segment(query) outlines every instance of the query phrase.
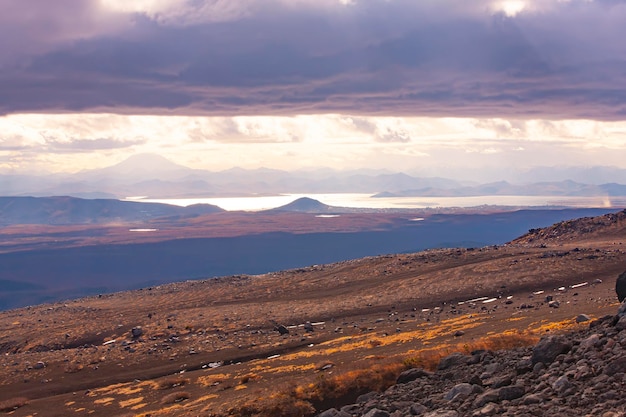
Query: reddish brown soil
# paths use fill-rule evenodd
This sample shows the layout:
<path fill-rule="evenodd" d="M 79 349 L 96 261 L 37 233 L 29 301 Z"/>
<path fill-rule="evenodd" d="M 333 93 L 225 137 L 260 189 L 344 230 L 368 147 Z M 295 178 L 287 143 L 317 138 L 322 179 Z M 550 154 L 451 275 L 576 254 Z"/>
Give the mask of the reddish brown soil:
<path fill-rule="evenodd" d="M 303 233 L 350 232 L 384 230 L 415 217 L 426 217 L 438 214 L 485 214 L 514 211 L 513 207 L 480 207 L 475 209 L 467 208 L 441 208 L 417 210 L 398 211 L 387 213 L 383 212 L 343 213 L 338 217 L 332 219 L 317 217 L 310 213 L 286 212 L 223 212 L 184 218 L 163 217 L 140 223 L 125 223 L 101 225 L 41 225 L 35 224 L 6 226 L 0 229 L 0 253 L 18 250 L 42 249 L 51 247 L 64 248 L 91 245 L 156 242 L 176 239 L 232 237 L 282 231 L 297 234 Z M 138 233 L 129 229 L 155 229 L 154 232 Z"/>
<path fill-rule="evenodd" d="M 622 217 L 586 229 L 574 222 L 549 235 L 530 235 L 506 246 L 467 250 L 440 250 L 372 258 L 255 276 L 244 276 L 173 284 L 147 289 L 15 310 L 0 313 L 0 402 L 23 396 L 30 401 L 12 414 L 18 416 L 212 415 L 249 400 L 262 400 L 290 387 L 307 385 L 327 376 L 406 357 L 425 347 L 454 346 L 511 330 L 538 333 L 566 329 L 581 312 L 596 317 L 614 312 L 617 301 L 614 291 L 615 277 L 626 268 L 625 231 Z M 557 309 L 548 307 L 545 298 L 548 294 L 561 303 Z M 144 334 L 133 340 L 129 330 L 140 325 Z M 279 323 L 289 327 L 290 333 L 282 336 L 274 329 Z M 313 323 L 314 332 L 307 332 L 302 326 L 306 321 Z M 188 398 L 176 403 L 173 392 Z M 481 296 L 489 299 L 458 304 Z"/>

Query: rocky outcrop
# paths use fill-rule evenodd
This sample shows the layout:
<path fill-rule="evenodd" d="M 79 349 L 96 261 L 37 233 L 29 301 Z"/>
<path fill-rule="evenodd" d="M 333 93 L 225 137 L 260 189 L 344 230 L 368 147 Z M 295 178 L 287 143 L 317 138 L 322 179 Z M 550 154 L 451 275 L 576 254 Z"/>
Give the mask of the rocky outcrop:
<path fill-rule="evenodd" d="M 385 416 L 394 417 L 417 416 L 454 416 L 458 417 L 559 415 L 576 416 L 598 416 L 609 417 L 626 416 L 626 398 L 623 394 L 623 387 L 626 382 L 626 327 L 619 324 L 626 321 L 626 302 L 615 315 L 591 321 L 587 329 L 563 335 L 543 337 L 533 348 L 521 348 L 505 351 L 477 351 L 469 355 L 454 354 L 443 359 L 435 372 L 413 369 L 403 372 L 398 379 L 398 383 L 382 393 L 371 393 L 359 397 L 356 403 L 323 412 L 321 416 Z"/>
<path fill-rule="evenodd" d="M 623 272 L 623 273 L 619 275 L 616 281 L 616 291 L 619 302 L 623 302 L 625 298 L 626 300 L 626 271 Z"/>

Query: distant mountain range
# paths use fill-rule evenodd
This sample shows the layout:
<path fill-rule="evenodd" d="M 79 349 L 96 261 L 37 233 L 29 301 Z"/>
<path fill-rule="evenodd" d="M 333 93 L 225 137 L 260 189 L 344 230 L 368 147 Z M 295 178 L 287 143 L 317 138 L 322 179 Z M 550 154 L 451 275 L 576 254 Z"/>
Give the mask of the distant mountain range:
<path fill-rule="evenodd" d="M 145 203 L 122 201 L 110 199 L 82 199 L 71 197 L 0 197 L 0 226 L 15 224 L 42 224 L 57 225 L 80 224 L 101 224 L 119 222 L 145 221 L 153 218 L 170 216 L 187 217 L 223 211 L 220 207 L 207 204 L 202 204 L 185 207 L 154 203 Z"/>
<path fill-rule="evenodd" d="M 30 197 L 9 196 L 0 198 L 0 227 L 19 224 L 37 224 L 54 225 L 89 224 L 98 225 L 135 222 L 167 217 L 171 220 L 181 220 L 206 214 L 224 212 L 222 208 L 208 204 L 199 204 L 183 207 L 167 204 L 124 201 L 113 199 L 84 199 L 66 196 L 58 197 Z M 363 209 L 346 208 L 329 206 L 311 198 L 303 197 L 283 206 L 265 211 L 271 213 L 285 213 L 290 212 L 319 214 L 363 212 Z"/>
<path fill-rule="evenodd" d="M 246 196 L 264 194 L 295 193 L 338 193 L 342 192 L 373 193 L 384 191 L 398 191 L 425 187 L 448 188 L 461 186 L 458 182 L 442 178 L 416 178 L 405 174 L 366 170 L 341 172 L 324 169 L 292 172 L 263 168 L 251 170 L 235 168 L 220 172 L 192 169 L 176 164 L 161 156 L 150 154 L 134 155 L 119 164 L 107 168 L 80 172 L 69 175 L 0 175 L 0 195 L 13 196 L 45 196 L 66 195 L 83 198 L 125 198 L 131 196 L 145 196 L 153 198 L 213 197 L 218 196 Z"/>
<path fill-rule="evenodd" d="M 570 180 L 556 182 L 543 182 L 521 185 L 516 185 L 504 181 L 474 186 L 468 186 L 446 189 L 429 187 L 425 188 L 406 190 L 398 192 L 385 192 L 377 194 L 373 197 L 459 197 L 493 195 L 538 196 L 626 196 L 626 185 L 611 183 L 596 185 L 578 183 Z"/>
<path fill-rule="evenodd" d="M 114 166 L 71 174 L 28 175 L 0 174 L 0 196 L 55 196 L 64 195 L 83 198 L 121 199 L 131 196 L 144 196 L 152 198 L 176 198 L 242 196 L 288 193 L 370 193 L 379 196 L 460 196 L 495 195 L 626 196 L 626 170 L 608 167 L 576 168 L 536 168 L 524 174 L 522 183 L 514 184 L 506 181 L 483 184 L 472 183 L 437 177 L 417 177 L 406 174 L 377 170 L 334 171 L 329 169 L 303 170 L 290 172 L 265 168 L 250 170 L 235 168 L 218 172 L 188 168 L 174 163 L 161 156 L 152 154 L 138 154 Z"/>

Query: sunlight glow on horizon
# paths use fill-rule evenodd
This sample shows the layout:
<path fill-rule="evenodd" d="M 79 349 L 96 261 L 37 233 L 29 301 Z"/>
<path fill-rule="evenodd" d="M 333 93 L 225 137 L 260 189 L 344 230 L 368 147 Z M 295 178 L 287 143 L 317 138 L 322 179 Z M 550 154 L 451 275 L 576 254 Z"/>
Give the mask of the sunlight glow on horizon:
<path fill-rule="evenodd" d="M 626 121 L 560 120 L 450 117 L 399 117 L 326 114 L 283 116 L 246 116 L 224 117 L 129 115 L 90 113 L 86 114 L 14 114 L 0 117 L 0 130 L 5 134 L 0 140 L 0 172 L 36 169 L 57 172 L 75 172 L 114 165 L 137 153 L 153 153 L 165 155 L 172 161 L 188 167 L 216 171 L 237 167 L 248 168 L 266 167 L 285 170 L 322 167 L 337 169 L 387 169 L 405 171 L 420 167 L 450 165 L 454 166 L 509 165 L 514 161 L 519 165 L 554 164 L 554 159 L 545 151 L 546 147 L 568 156 L 570 164 L 595 164 L 624 166 Z"/>
<path fill-rule="evenodd" d="M 304 194 L 286 194 L 267 196 L 239 197 L 176 198 L 130 200 L 138 202 L 171 204 L 183 207 L 195 204 L 209 204 L 217 206 L 227 211 L 239 211 L 254 212 L 273 209 L 289 204 L 303 197 L 312 198 L 324 204 L 335 207 L 382 209 L 388 208 L 407 209 L 446 207 L 477 207 L 482 205 L 527 206 L 558 206 L 608 208 L 626 206 L 626 199 L 618 197 L 597 196 L 593 197 L 569 196 L 526 196 L 488 195 L 457 197 L 381 197 L 372 198 L 372 194 L 362 193 L 327 193 L 321 194 L 308 193 Z M 410 221 L 423 221 L 423 218 L 415 218 Z"/>

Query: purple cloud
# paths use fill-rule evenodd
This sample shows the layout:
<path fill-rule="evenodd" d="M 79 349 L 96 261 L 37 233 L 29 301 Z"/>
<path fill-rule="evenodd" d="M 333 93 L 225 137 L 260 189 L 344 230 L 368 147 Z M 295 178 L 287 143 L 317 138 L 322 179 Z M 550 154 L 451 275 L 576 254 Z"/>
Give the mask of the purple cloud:
<path fill-rule="evenodd" d="M 181 12 L 106 14 L 92 1 L 39 2 L 39 9 L 51 12 L 52 29 L 41 18 L 25 19 L 22 3 L 12 0 L 0 6 L 1 24 L 14 14 L 16 23 L 0 30 L 6 36 L 12 29 L 20 40 L 13 48 L 7 40 L 0 44 L 0 52 L 7 63 L 0 68 L 0 112 L 59 111 L 109 111 L 122 113 L 235 114 L 285 114 L 338 112 L 356 114 L 623 119 L 626 115 L 626 30 L 626 5 L 625 1 L 543 2 L 551 7 L 529 8 L 512 17 L 489 11 L 490 2 L 481 0 L 467 1 L 416 2 L 407 0 L 358 2 L 352 6 L 328 1 L 317 7 L 304 2 L 295 6 L 279 1 L 267 1 L 262 9 L 257 3 L 233 0 L 231 8 L 217 9 L 218 2 L 185 2 Z M 80 19 L 94 23 L 95 30 L 74 22 Z M 222 19 L 210 19 L 210 11 L 219 11 Z"/>

